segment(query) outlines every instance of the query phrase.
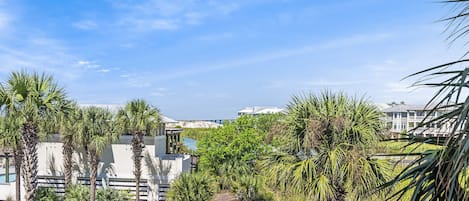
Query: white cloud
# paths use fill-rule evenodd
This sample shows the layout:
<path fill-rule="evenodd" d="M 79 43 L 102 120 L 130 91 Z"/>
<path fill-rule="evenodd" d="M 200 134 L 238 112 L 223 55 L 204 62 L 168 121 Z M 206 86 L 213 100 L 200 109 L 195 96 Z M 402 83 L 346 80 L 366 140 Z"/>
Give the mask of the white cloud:
<path fill-rule="evenodd" d="M 79 60 L 76 64 L 76 66 L 86 69 L 96 69 L 101 67 L 100 65 L 93 61 L 81 60 Z"/>
<path fill-rule="evenodd" d="M 165 96 L 165 94 L 160 92 L 152 92 L 151 94 L 152 96 L 161 97 Z"/>
<path fill-rule="evenodd" d="M 156 19 L 152 20 L 148 20 L 139 22 L 139 23 L 143 23 L 138 27 L 142 28 L 146 27 L 147 28 L 157 30 L 174 30 L 178 28 L 178 27 L 177 23 L 173 20 L 159 19 Z"/>
<path fill-rule="evenodd" d="M 196 40 L 205 41 L 218 41 L 232 38 L 233 36 L 233 34 L 231 33 L 221 33 L 219 34 L 213 34 L 200 36 L 196 38 Z"/>
<path fill-rule="evenodd" d="M 10 17 L 5 13 L 0 10 L 0 30 L 2 30 L 6 28 L 7 28 L 8 25 L 10 21 Z"/>
<path fill-rule="evenodd" d="M 107 69 L 103 68 L 104 69 L 99 69 L 95 72 L 103 73 L 107 73 L 111 71 L 111 69 Z"/>
<path fill-rule="evenodd" d="M 98 24 L 94 21 L 90 20 L 81 20 L 83 21 L 78 21 L 72 24 L 73 27 L 84 30 L 89 30 L 96 29 L 98 28 Z"/>
<path fill-rule="evenodd" d="M 113 1 L 114 8 L 121 14 L 117 21 L 117 25 L 129 28 L 129 29 L 139 31 L 175 30 L 187 26 L 191 26 L 203 24 L 205 20 L 222 15 L 228 15 L 240 8 L 239 5 L 235 3 L 227 3 L 223 1 L 206 1 L 208 2 L 189 0 L 173 0 L 169 1 L 163 0 L 144 0 L 139 3 L 130 3 L 122 1 Z"/>
<path fill-rule="evenodd" d="M 385 85 L 389 91 L 394 92 L 411 92 L 415 90 L 416 88 L 410 86 L 412 85 L 401 82 L 388 82 L 390 83 L 386 83 Z"/>
<path fill-rule="evenodd" d="M 201 24 L 203 19 L 205 16 L 203 14 L 196 12 L 190 12 L 185 14 L 184 15 L 184 19 L 186 24 L 191 25 L 196 25 Z"/>
<path fill-rule="evenodd" d="M 150 94 L 151 96 L 155 96 L 160 97 L 167 96 L 169 91 L 167 88 L 161 87 L 159 88 L 158 88 L 154 91 L 151 93 Z"/>
<path fill-rule="evenodd" d="M 337 86 L 342 86 L 358 84 L 361 82 L 359 81 L 336 81 L 320 79 L 318 80 L 306 82 L 306 85 L 313 86 L 325 87 L 330 86 L 328 87 Z"/>
<path fill-rule="evenodd" d="M 204 73 L 220 70 L 223 70 L 235 68 L 243 68 L 262 63 L 295 56 L 303 55 L 328 49 L 345 48 L 343 47 L 354 46 L 370 43 L 387 39 L 387 37 L 382 36 L 387 34 L 378 33 L 376 34 L 364 34 L 357 36 L 356 35 L 337 39 L 325 42 L 325 43 L 313 45 L 309 45 L 287 49 L 287 48 L 262 54 L 241 58 L 226 61 L 215 64 L 208 64 L 181 68 L 177 68 L 178 70 L 171 72 L 166 72 L 162 77 L 151 77 L 155 80 L 168 80 Z"/>
<path fill-rule="evenodd" d="M 131 74 L 123 74 L 119 76 L 126 79 L 126 86 L 130 88 L 146 88 L 151 86 L 151 82 L 142 75 L 138 75 L 134 73 L 129 73 Z"/>
<path fill-rule="evenodd" d="M 120 21 L 119 24 L 124 25 L 130 26 L 136 31 L 142 31 L 161 30 L 173 30 L 178 29 L 178 25 L 177 21 L 169 19 L 147 19 L 129 18 L 125 18 Z"/>
<path fill-rule="evenodd" d="M 64 79 L 74 79 L 80 76 L 83 71 L 78 68 L 72 68 L 77 65 L 77 60 L 80 60 L 74 55 L 69 53 L 64 45 L 59 41 L 43 37 L 39 38 L 23 38 L 20 49 L 17 45 L 11 47 L 5 44 L 0 46 L 0 65 L 1 67 L 0 72 L 4 73 L 22 69 L 38 71 L 42 71 L 56 75 Z"/>

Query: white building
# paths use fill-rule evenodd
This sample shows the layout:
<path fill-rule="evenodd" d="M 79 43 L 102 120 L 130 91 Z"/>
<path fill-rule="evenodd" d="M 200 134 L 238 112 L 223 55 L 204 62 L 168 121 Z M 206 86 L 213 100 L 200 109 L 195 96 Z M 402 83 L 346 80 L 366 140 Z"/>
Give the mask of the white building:
<path fill-rule="evenodd" d="M 431 109 L 427 108 L 423 105 L 408 105 L 404 103 L 397 104 L 395 103 L 388 105 L 390 106 L 381 110 L 386 114 L 385 123 L 386 121 L 386 127 L 390 129 L 391 133 L 395 136 L 401 133 L 409 131 L 413 131 L 416 135 L 430 136 L 434 137 L 447 135 L 449 131 L 449 125 L 441 125 L 436 123 L 421 128 L 415 129 L 429 113 Z M 433 113 L 428 117 L 426 121 L 433 119 L 441 115 L 444 111 L 440 110 Z"/>
<path fill-rule="evenodd" d="M 238 116 L 247 115 L 255 115 L 268 114 L 272 114 L 281 113 L 285 112 L 285 110 L 281 108 L 268 106 L 255 106 L 253 107 L 247 107 L 238 111 Z"/>
<path fill-rule="evenodd" d="M 176 129 L 166 129 L 162 128 L 156 136 L 144 136 L 144 142 L 145 146 L 142 155 L 142 172 L 140 188 L 140 196 L 141 200 L 147 200 L 156 201 L 165 200 L 166 193 L 169 189 L 171 182 L 181 174 L 190 171 L 193 166 L 191 155 L 182 154 L 178 154 L 181 140 L 179 136 L 180 130 Z M 135 181 L 133 173 L 134 167 L 132 159 L 131 141 L 132 135 L 122 135 L 118 142 L 113 143 L 105 149 L 100 158 L 100 162 L 98 167 L 97 184 L 97 188 L 107 187 L 124 190 L 128 190 L 131 194 L 135 194 Z M 38 145 L 38 187 L 53 187 L 58 194 L 64 194 L 64 176 L 62 145 L 59 135 L 53 135 Z M 89 185 L 89 176 L 87 158 L 83 151 L 78 151 L 73 154 L 73 175 L 72 182 L 80 184 Z M 5 200 L 8 196 L 15 198 L 15 182 L 5 184 L 0 184 L 0 200 Z M 24 188 L 21 189 L 22 195 L 22 199 L 24 196 Z"/>

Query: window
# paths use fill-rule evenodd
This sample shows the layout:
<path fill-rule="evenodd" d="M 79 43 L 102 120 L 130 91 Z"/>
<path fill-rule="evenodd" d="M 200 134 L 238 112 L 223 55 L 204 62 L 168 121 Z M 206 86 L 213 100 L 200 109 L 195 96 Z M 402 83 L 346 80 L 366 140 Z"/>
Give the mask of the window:
<path fill-rule="evenodd" d="M 425 115 L 425 112 L 423 111 L 417 111 L 417 116 L 422 117 L 426 116 Z"/>
<path fill-rule="evenodd" d="M 392 127 L 392 123 L 390 122 L 389 121 L 386 125 L 387 130 L 388 129 L 391 129 Z"/>
<path fill-rule="evenodd" d="M 182 145 L 182 143 L 180 137 L 180 132 L 172 132 L 166 134 L 166 154 L 177 154 L 180 152 Z"/>
<path fill-rule="evenodd" d="M 407 112 L 402 112 L 401 115 L 401 117 L 405 118 L 406 116 L 407 118 Z"/>
<path fill-rule="evenodd" d="M 414 122 L 409 122 L 409 128 L 414 128 L 415 124 Z"/>

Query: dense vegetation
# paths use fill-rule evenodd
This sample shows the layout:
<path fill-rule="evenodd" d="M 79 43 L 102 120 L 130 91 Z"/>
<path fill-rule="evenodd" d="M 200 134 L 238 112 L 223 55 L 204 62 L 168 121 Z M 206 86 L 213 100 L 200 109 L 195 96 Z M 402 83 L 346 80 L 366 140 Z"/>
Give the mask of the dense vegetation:
<path fill-rule="evenodd" d="M 348 97 L 344 94 L 337 94 L 326 92 L 322 94 L 294 97 L 285 114 L 253 116 L 243 116 L 216 129 L 211 129 L 199 138 L 197 151 L 200 156 L 199 171 L 214 179 L 215 191 L 224 191 L 228 190 L 234 193 L 239 200 L 289 200 L 293 197 L 297 200 L 342 200 L 357 199 L 361 200 L 383 198 L 382 194 L 369 194 L 380 185 L 389 180 L 392 170 L 388 161 L 370 158 L 382 138 L 384 130 L 381 126 L 381 112 L 367 101 Z M 181 189 L 173 189 L 174 193 Z"/>
<path fill-rule="evenodd" d="M 202 201 L 211 200 L 214 194 L 214 188 L 211 186 L 214 184 L 211 177 L 204 174 L 199 173 L 197 174 L 184 174 L 179 177 L 172 185 L 171 189 L 167 195 L 169 201 L 184 201 L 188 200 L 195 201 Z"/>
<path fill-rule="evenodd" d="M 204 136 L 210 133 L 214 128 L 184 128 L 184 129 L 181 133 L 181 137 L 186 137 L 191 138 L 195 140 L 199 140 Z"/>
<path fill-rule="evenodd" d="M 77 185 L 68 187 L 65 197 L 58 196 L 53 188 L 39 188 L 36 196 L 38 201 L 58 201 L 62 200 L 67 201 L 89 201 L 90 196 L 90 192 L 88 187 Z M 128 192 L 107 188 L 101 188 L 96 191 L 96 201 L 125 201 L 130 200 L 131 196 Z"/>

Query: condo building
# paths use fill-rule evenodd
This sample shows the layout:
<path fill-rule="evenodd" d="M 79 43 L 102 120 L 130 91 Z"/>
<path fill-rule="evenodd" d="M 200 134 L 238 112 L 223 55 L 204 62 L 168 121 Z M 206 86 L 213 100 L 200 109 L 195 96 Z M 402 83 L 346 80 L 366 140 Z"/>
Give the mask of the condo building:
<path fill-rule="evenodd" d="M 409 105 L 402 102 L 400 103 L 396 103 L 388 104 L 388 107 L 381 110 L 386 114 L 385 120 L 386 126 L 390 131 L 392 136 L 395 137 L 402 133 L 411 132 L 417 135 L 432 137 L 446 136 L 450 131 L 448 123 L 443 125 L 439 123 L 433 123 L 427 126 L 420 127 L 416 129 L 417 126 L 427 117 L 426 121 L 436 118 L 446 111 L 440 110 L 431 113 L 431 107 L 425 107 L 425 105 Z"/>

